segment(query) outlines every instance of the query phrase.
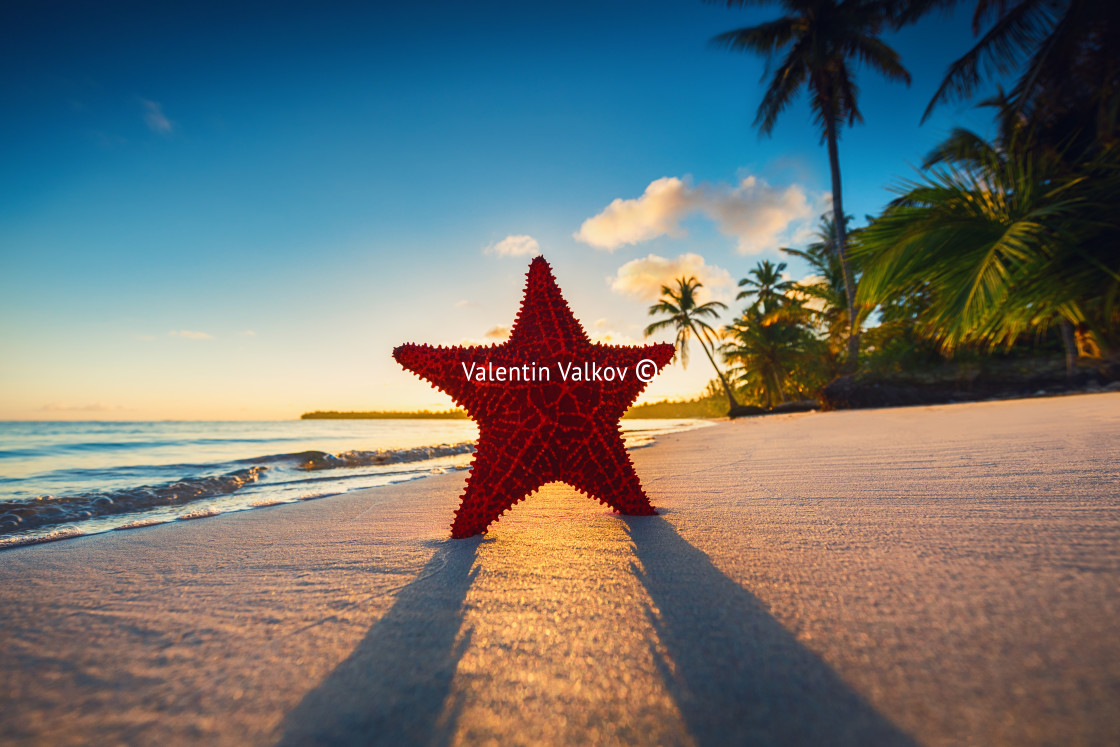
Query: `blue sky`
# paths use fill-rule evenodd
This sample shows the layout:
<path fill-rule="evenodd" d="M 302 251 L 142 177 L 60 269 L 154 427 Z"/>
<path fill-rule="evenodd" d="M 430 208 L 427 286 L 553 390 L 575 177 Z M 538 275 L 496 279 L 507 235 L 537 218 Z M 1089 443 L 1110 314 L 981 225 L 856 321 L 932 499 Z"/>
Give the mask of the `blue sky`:
<path fill-rule="evenodd" d="M 713 34 L 774 18 L 777 7 L 734 10 L 697 2 L 373 3 L 107 3 L 9 2 L 0 13 L 0 164 L 0 419 L 286 418 L 307 410 L 443 407 L 450 401 L 396 366 L 389 354 L 401 342 L 494 341 L 515 314 L 529 255 L 503 255 L 502 247 L 538 248 L 550 261 L 571 306 L 590 332 L 608 341 L 639 342 L 656 275 L 695 267 L 720 298 L 761 258 L 779 259 L 778 246 L 803 243 L 829 191 L 827 156 L 803 99 L 785 113 L 771 138 L 760 139 L 751 125 L 762 91 L 763 60 L 710 47 Z M 943 109 L 922 127 L 919 118 L 947 65 L 973 43 L 966 11 L 951 18 L 934 17 L 888 38 L 914 77 L 910 89 L 859 71 L 864 124 L 843 133 L 840 148 L 847 211 L 860 221 L 889 200 L 888 185 L 913 175 L 913 166 L 955 123 L 987 131 L 987 115 L 964 104 Z M 647 398 L 696 394 L 712 375 L 697 353 L 686 372 L 676 364 L 647 390 Z"/>

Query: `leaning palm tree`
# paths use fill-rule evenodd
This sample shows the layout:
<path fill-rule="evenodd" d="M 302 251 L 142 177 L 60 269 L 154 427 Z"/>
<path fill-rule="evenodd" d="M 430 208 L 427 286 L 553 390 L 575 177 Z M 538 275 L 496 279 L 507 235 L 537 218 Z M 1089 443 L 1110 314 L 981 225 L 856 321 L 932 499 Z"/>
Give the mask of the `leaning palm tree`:
<path fill-rule="evenodd" d="M 782 59 L 769 84 L 757 112 L 755 123 L 765 136 L 771 133 L 779 116 L 804 86 L 808 88 L 811 106 L 828 147 L 831 177 L 834 220 L 837 230 L 837 251 L 844 277 L 849 320 L 854 323 L 849 342 L 848 364 L 854 368 L 858 362 L 859 330 L 854 327 L 856 286 L 848 259 L 838 151 L 839 131 L 845 123 L 849 126 L 862 119 L 856 100 L 857 89 L 849 63 L 854 62 L 871 67 L 890 80 L 910 82 L 910 75 L 901 64 L 898 53 L 878 38 L 880 30 L 893 20 L 889 3 L 860 0 L 781 0 L 781 5 L 789 14 L 773 21 L 724 33 L 713 38 L 712 42 L 732 50 L 764 54 L 771 63 L 779 54 Z M 727 0 L 728 5 L 752 5 L 751 0 Z"/>
<path fill-rule="evenodd" d="M 647 326 L 644 333 L 647 337 L 666 328 L 674 328 L 676 332 L 675 344 L 678 356 L 684 368 L 688 366 L 688 342 L 694 338 L 700 346 L 716 371 L 727 395 L 730 409 L 734 411 L 739 405 L 731 388 L 709 349 L 709 345 L 714 349 L 718 333 L 705 319 L 718 318 L 720 311 L 728 309 L 726 305 L 717 301 L 697 302 L 697 290 L 703 287 L 696 277 L 678 278 L 676 289 L 665 284 L 661 288 L 661 297 L 657 303 L 648 308 L 649 316 L 665 315 L 665 317 Z"/>

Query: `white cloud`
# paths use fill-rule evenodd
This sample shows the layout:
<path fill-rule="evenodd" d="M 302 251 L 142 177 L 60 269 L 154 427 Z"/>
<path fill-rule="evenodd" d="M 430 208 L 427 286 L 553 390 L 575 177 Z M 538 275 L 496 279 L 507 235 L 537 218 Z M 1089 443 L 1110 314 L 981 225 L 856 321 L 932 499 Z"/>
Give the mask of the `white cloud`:
<path fill-rule="evenodd" d="M 173 129 L 173 124 L 163 113 L 161 104 L 147 100 L 142 100 L 144 111 L 144 120 L 147 126 L 154 132 L 165 135 L 170 134 Z"/>
<path fill-rule="evenodd" d="M 511 332 L 511 328 L 507 326 L 495 326 L 488 330 L 487 331 L 484 336 L 487 340 L 496 340 L 498 341 L 508 339 Z"/>
<path fill-rule="evenodd" d="M 677 278 L 695 276 L 705 287 L 697 294 L 701 303 L 710 300 L 729 301 L 734 295 L 735 283 L 727 270 L 713 265 L 707 265 L 703 257 L 694 253 L 687 253 L 671 259 L 651 254 L 646 257 L 629 261 L 620 267 L 611 282 L 611 290 L 641 301 L 654 302 L 659 298 L 662 285 L 674 286 Z"/>
<path fill-rule="evenodd" d="M 644 342 L 635 339 L 625 332 L 618 329 L 616 325 L 604 317 L 594 322 L 588 332 L 590 340 L 594 343 L 598 343 L 614 345 L 640 345 Z"/>
<path fill-rule="evenodd" d="M 504 239 L 485 248 L 485 253 L 501 256 L 535 256 L 540 253 L 538 241 L 529 235 L 509 235 Z"/>
<path fill-rule="evenodd" d="M 738 251 L 743 254 L 755 254 L 778 247 L 783 241 L 789 242 L 811 230 L 810 223 L 820 212 L 828 195 L 817 195 L 811 198 L 801 186 L 795 184 L 779 190 L 756 176 L 748 176 L 735 185 L 721 183 L 692 186 L 687 178 L 666 177 L 653 181 L 638 199 L 615 199 L 601 212 L 585 221 L 574 238 L 597 248 L 612 251 L 624 245 L 635 244 L 662 236 L 684 237 L 682 221 L 691 215 L 701 214 L 715 222 L 722 233 L 736 239 Z"/>
<path fill-rule="evenodd" d="M 721 233 L 737 238 L 739 252 L 743 254 L 756 254 L 766 250 L 777 248 L 783 235 L 791 238 L 819 215 L 821 205 L 812 203 L 801 186 L 792 185 L 783 190 L 775 189 L 755 176 L 745 178 L 734 190 L 724 187 L 710 188 L 707 204 L 701 209 L 718 223 Z"/>
<path fill-rule="evenodd" d="M 642 196 L 636 199 L 615 199 L 599 214 L 586 220 L 575 235 L 576 239 L 601 249 L 612 251 L 626 244 L 634 244 L 664 235 L 678 236 L 685 234 L 678 224 L 693 208 L 693 189 L 678 177 L 665 177 L 656 180 L 648 186 Z"/>
<path fill-rule="evenodd" d="M 463 308 L 468 307 L 473 305 L 471 301 L 463 299 L 459 301 L 454 304 L 456 308 Z"/>
<path fill-rule="evenodd" d="M 456 343 L 465 346 L 482 346 L 491 345 L 503 342 L 509 338 L 511 331 L 511 327 L 507 326 L 500 325 L 489 328 L 484 334 L 481 340 L 473 338 L 465 338 Z"/>
<path fill-rule="evenodd" d="M 808 294 L 800 289 L 816 285 L 826 280 L 823 276 L 813 274 L 809 274 L 802 279 L 795 282 L 793 287 L 790 292 L 790 295 L 801 300 L 805 307 L 817 312 L 823 312 L 825 304 L 824 300 L 815 296 Z"/>
<path fill-rule="evenodd" d="M 185 330 L 173 330 L 168 333 L 171 336 L 195 340 L 204 340 L 213 339 L 213 336 L 205 332 Z"/>

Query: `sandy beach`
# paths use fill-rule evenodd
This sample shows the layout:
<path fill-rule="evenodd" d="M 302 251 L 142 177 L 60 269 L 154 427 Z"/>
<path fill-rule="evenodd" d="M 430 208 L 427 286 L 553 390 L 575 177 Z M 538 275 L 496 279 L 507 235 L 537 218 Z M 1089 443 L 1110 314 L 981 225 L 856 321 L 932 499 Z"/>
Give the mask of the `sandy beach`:
<path fill-rule="evenodd" d="M 465 472 L 301 503 L 0 552 L 0 740 L 12 744 L 536 744 L 1116 744 L 1120 735 L 1120 393 L 1019 401 L 791 415 L 745 420 L 663 437 L 631 456 L 660 517 L 619 518 L 566 486 L 553 484 L 516 507 L 483 539 L 447 539 Z"/>

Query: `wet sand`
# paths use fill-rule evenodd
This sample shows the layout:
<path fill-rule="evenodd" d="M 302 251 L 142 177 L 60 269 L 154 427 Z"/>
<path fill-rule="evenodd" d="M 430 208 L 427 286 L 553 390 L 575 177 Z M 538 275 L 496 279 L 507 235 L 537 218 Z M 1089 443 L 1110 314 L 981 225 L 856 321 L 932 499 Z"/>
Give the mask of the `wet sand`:
<path fill-rule="evenodd" d="M 406 484 L 291 505 L 0 552 L 0 740 L 6 743 L 257 744 L 549 743 L 712 744 L 1116 744 L 1120 738 L 1120 393 L 1031 400 L 767 417 L 666 436 L 632 456 L 660 516 L 627 519 L 561 485 L 550 485 L 514 509 L 483 539 L 446 539 L 465 473 L 452 473 Z"/>

